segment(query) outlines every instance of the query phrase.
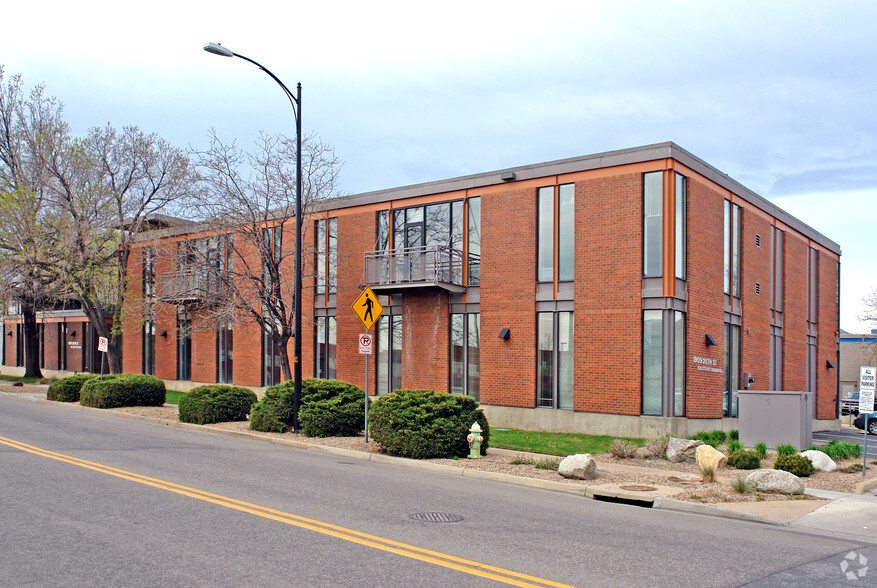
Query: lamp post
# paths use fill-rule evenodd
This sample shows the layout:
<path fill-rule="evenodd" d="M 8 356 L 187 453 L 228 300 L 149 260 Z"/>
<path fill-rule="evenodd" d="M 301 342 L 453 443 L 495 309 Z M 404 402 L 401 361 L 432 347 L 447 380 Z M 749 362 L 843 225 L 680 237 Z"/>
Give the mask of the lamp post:
<path fill-rule="evenodd" d="M 226 57 L 238 57 L 253 64 L 272 78 L 284 91 L 292 106 L 295 118 L 296 128 L 296 154 L 295 233 L 295 273 L 294 296 L 294 359 L 293 377 L 294 381 L 293 414 L 293 431 L 297 434 L 299 429 L 298 414 L 301 395 L 301 304 L 302 282 L 302 260 L 301 249 L 302 227 L 301 195 L 302 187 L 302 170 L 301 147 L 302 138 L 301 115 L 301 83 L 297 83 L 297 96 L 293 94 L 279 78 L 266 68 L 254 60 L 234 52 L 218 43 L 209 42 L 203 47 L 206 52 Z"/>

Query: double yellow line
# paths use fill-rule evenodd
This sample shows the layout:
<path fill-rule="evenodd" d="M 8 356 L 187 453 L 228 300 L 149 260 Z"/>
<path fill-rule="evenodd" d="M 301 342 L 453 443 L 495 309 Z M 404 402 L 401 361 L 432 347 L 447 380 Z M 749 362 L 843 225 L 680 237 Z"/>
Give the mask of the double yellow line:
<path fill-rule="evenodd" d="M 29 453 L 185 496 L 334 537 L 340 539 L 473 575 L 520 587 L 543 587 L 568 588 L 568 585 L 547 580 L 395 541 L 277 510 L 123 470 L 43 449 L 0 436 L 1 444 Z"/>

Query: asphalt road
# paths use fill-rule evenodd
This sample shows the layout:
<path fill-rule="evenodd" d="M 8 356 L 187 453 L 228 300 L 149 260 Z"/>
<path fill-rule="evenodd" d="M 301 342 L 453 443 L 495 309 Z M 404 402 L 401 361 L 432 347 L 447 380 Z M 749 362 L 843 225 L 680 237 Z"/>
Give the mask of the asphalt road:
<path fill-rule="evenodd" d="M 859 560 L 844 560 L 851 552 L 877 562 L 877 546 L 770 525 L 598 502 L 575 496 L 281 446 L 266 442 L 160 425 L 0 394 L 0 586 L 437 586 L 558 585 L 691 586 L 832 586 L 868 585 L 866 579 L 847 580 L 843 570 L 862 569 Z M 420 513 L 440 513 L 459 522 L 427 522 L 410 517 Z"/>

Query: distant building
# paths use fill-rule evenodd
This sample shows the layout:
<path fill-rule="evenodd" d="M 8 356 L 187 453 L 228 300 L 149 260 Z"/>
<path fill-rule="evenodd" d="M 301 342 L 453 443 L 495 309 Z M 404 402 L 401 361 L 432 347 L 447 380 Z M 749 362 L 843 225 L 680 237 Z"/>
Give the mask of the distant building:
<path fill-rule="evenodd" d="M 859 390 L 860 366 L 877 366 L 877 329 L 873 329 L 869 334 L 854 334 L 841 331 L 840 336 L 840 358 L 839 362 L 840 386 L 841 397 L 846 397 Z"/>

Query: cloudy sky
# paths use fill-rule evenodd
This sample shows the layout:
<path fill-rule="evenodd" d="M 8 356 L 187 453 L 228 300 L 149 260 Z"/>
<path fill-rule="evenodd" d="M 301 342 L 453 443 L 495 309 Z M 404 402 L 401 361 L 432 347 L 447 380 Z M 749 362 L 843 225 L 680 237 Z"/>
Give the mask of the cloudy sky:
<path fill-rule="evenodd" d="M 206 41 L 216 41 L 265 65 L 290 87 L 302 82 L 305 132 L 317 132 L 344 159 L 343 190 L 355 193 L 672 140 L 842 245 L 841 328 L 855 332 L 872 327 L 859 321 L 862 297 L 877 284 L 875 268 L 877 175 L 877 1 L 697 1 L 455 2 L 226 2 L 68 2 L 15 2 L 3 8 L 0 60 L 9 75 L 22 74 L 26 85 L 42 83 L 65 104 L 65 116 L 79 135 L 95 124 L 132 125 L 156 132 L 180 147 L 204 147 L 211 127 L 224 139 L 249 145 L 260 130 L 295 134 L 289 103 L 271 79 L 243 60 L 217 57 L 201 50 Z"/>

